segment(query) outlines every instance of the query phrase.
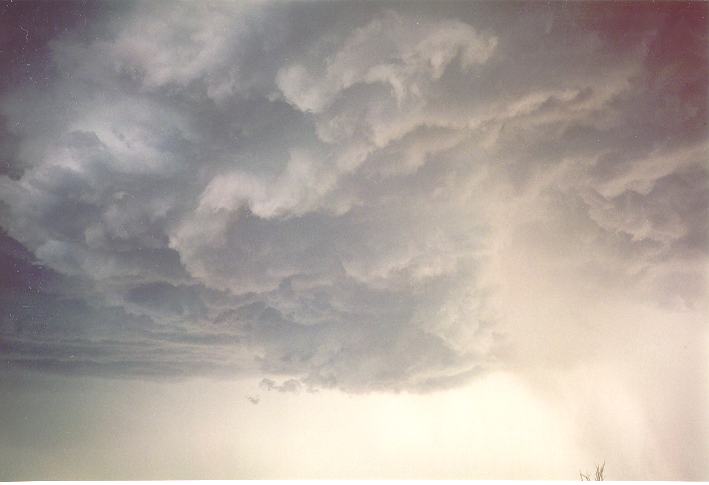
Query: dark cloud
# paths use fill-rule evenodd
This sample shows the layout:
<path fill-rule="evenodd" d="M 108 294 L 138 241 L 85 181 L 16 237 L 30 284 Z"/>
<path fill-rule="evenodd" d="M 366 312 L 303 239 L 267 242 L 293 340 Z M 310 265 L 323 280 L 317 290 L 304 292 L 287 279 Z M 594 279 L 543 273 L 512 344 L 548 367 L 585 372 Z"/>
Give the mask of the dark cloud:
<path fill-rule="evenodd" d="M 706 101 L 706 5 L 508 4 L 330 4 L 162 3 L 117 4 L 100 13 L 94 4 L 74 3 L 52 23 L 54 3 L 3 8 L 3 23 L 27 27 L 31 40 L 10 28 L 0 62 L 8 66 L 0 102 L 0 207 L 4 362 L 43 369 L 116 375 L 273 374 L 283 381 L 263 380 L 268 390 L 332 387 L 353 391 L 404 389 L 425 390 L 453 386 L 508 361 L 515 332 L 503 304 L 506 288 L 530 266 L 552 258 L 594 288 L 619 287 L 630 301 L 657 301 L 669 307 L 701 309 L 706 292 L 701 264 L 707 252 Z M 30 82 L 22 66 L 30 45 L 41 66 L 42 83 Z M 513 274 L 496 273 L 495 268 L 522 255 L 531 255 Z"/>

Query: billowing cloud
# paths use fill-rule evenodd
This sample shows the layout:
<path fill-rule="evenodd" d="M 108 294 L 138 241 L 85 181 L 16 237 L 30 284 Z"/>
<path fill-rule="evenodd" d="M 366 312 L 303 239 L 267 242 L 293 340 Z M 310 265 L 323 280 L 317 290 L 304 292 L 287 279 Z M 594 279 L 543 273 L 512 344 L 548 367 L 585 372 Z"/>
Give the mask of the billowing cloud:
<path fill-rule="evenodd" d="M 689 371 L 705 353 L 706 330 L 695 321 L 706 308 L 707 231 L 706 26 L 706 6 L 527 5 L 523 16 L 511 5 L 455 4 L 385 6 L 368 4 L 123 3 L 120 15 L 94 15 L 91 27 L 76 27 L 53 37 L 44 48 L 48 75 L 42 84 L 10 81 L 0 99 L 7 170 L 0 175 L 3 264 L 10 269 L 2 284 L 4 361 L 38 368 L 117 375 L 268 374 L 262 387 L 282 391 L 335 387 L 349 391 L 427 389 L 454 386 L 494 367 L 561 369 L 618 352 L 638 356 L 621 341 L 646 328 L 628 321 L 649 314 L 646 331 L 669 335 L 670 346 L 693 339 L 676 372 Z M 666 315 L 679 327 L 663 333 L 661 319 Z"/>

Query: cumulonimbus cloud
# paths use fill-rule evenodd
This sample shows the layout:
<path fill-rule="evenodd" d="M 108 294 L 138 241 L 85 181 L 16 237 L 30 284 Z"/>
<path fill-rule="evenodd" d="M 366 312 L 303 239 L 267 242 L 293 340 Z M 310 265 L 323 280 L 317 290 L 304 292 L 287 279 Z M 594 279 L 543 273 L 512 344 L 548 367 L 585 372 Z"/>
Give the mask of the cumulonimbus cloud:
<path fill-rule="evenodd" d="M 627 12 L 602 5 L 535 9 L 522 17 L 490 6 L 449 5 L 434 14 L 415 4 L 393 10 L 372 6 L 325 6 L 217 4 L 156 5 L 129 5 L 121 16 L 98 19 L 105 32 L 88 38 L 69 31 L 49 43 L 52 77 L 42 89 L 28 82 L 4 92 L 0 106 L 6 129 L 16 140 L 12 163 L 20 173 L 0 176 L 4 257 L 24 273 L 41 264 L 45 268 L 30 281 L 12 275 L 5 286 L 2 334 L 8 343 L 7 360 L 40 368 L 118 374 L 269 373 L 310 387 L 331 386 L 347 390 L 426 389 L 456 385 L 485 370 L 544 354 L 534 329 L 549 328 L 544 316 L 524 317 L 524 286 L 543 280 L 533 298 L 567 298 L 570 281 L 600 298 L 609 287 L 632 302 L 653 302 L 678 311 L 695 312 L 706 306 L 707 180 L 705 32 L 692 16 L 648 14 L 621 39 L 602 18 L 622 18 Z M 550 343 L 549 361 L 567 362 L 560 338 L 585 328 L 575 315 Z M 22 255 L 11 249 L 17 241 L 27 250 Z M 320 15 L 322 22 L 292 19 Z M 40 292 L 26 290 L 35 281 Z"/>

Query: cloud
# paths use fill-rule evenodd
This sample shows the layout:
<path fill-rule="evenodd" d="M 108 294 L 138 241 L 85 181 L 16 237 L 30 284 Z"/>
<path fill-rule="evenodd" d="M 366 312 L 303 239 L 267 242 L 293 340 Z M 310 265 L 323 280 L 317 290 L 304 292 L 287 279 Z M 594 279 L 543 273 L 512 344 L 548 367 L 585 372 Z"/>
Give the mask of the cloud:
<path fill-rule="evenodd" d="M 279 392 L 286 393 L 296 393 L 300 392 L 302 386 L 300 382 L 294 379 L 290 379 L 278 384 L 274 381 L 270 379 L 264 378 L 260 383 L 260 387 L 266 390 L 270 391 L 275 390 Z"/>
<path fill-rule="evenodd" d="M 409 97 L 420 97 L 429 83 L 440 79 L 450 64 L 456 59 L 461 69 L 468 70 L 477 64 L 485 63 L 493 53 L 497 40 L 494 36 L 480 34 L 468 24 L 453 20 L 423 20 L 404 17 L 394 12 L 386 12 L 380 17 L 375 19 L 350 34 L 336 53 L 330 55 L 324 65 L 309 70 L 304 64 L 293 64 L 280 69 L 277 76 L 277 83 L 286 100 L 302 111 L 317 113 L 323 112 L 343 93 L 360 85 L 381 84 L 388 88 L 397 102 L 402 103 Z M 314 64 L 313 60 L 307 59 L 307 65 Z"/>
<path fill-rule="evenodd" d="M 640 358 L 642 349 L 627 349 L 622 339 L 644 330 L 624 319 L 652 315 L 650 329 L 660 335 L 663 314 L 683 328 L 672 334 L 673 345 L 692 335 L 700 342 L 706 333 L 691 322 L 706 308 L 707 215 L 706 134 L 706 29 L 695 13 L 704 6 L 651 8 L 596 5 L 531 6 L 524 16 L 506 6 L 444 4 L 436 12 L 418 3 L 387 9 L 376 5 L 182 4 L 127 4 L 118 15 L 96 16 L 94 36 L 77 28 L 53 38 L 46 46 L 50 76 L 43 87 L 25 81 L 8 86 L 0 99 L 9 168 L 0 178 L 3 265 L 19 270 L 4 279 L 2 334 L 8 362 L 43 369 L 118 375 L 259 374 L 268 389 L 333 387 L 354 392 L 401 389 L 422 391 L 455 386 L 493 368 L 562 369 L 612 357 L 614 351 Z M 687 373 L 703 353 L 693 347 L 676 370 Z M 624 19 L 639 15 L 642 21 L 628 25 Z"/>

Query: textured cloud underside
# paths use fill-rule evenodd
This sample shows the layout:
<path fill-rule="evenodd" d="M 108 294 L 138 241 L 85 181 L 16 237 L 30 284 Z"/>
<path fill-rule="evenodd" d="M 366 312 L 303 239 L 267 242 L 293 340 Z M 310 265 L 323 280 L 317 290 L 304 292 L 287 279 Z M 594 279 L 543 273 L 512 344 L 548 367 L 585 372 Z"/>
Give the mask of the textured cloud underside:
<path fill-rule="evenodd" d="M 693 11 L 706 7 L 649 9 L 608 5 L 528 5 L 520 16 L 510 4 L 439 5 L 435 13 L 423 5 L 405 4 L 394 11 L 376 4 L 258 4 L 205 2 L 182 5 L 147 3 L 123 6 L 121 14 L 97 18 L 91 35 L 68 31 L 50 41 L 47 53 L 51 75 L 43 86 L 28 82 L 10 87 L 0 100 L 6 139 L 14 141 L 0 183 L 3 266 L 1 328 L 5 361 L 44 369 L 117 375 L 262 374 L 282 376 L 283 385 L 267 379 L 265 388 L 426 389 L 456 385 L 477 374 L 540 350 L 523 344 L 544 318 L 525 325 L 517 299 L 523 286 L 550 297 L 574 284 L 586 304 L 607 294 L 691 313 L 706 306 L 707 223 L 706 26 Z M 584 331 L 589 322 L 569 318 L 559 336 Z"/>

